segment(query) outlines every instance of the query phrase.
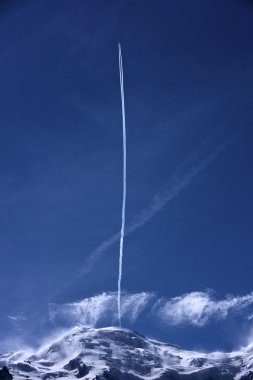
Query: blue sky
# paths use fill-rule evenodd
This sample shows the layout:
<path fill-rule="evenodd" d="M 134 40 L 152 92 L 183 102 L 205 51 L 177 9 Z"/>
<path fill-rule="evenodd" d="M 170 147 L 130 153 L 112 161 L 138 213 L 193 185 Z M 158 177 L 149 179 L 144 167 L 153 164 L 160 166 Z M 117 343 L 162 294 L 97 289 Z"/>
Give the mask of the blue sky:
<path fill-rule="evenodd" d="M 49 305 L 64 305 L 116 290 L 119 244 L 112 244 L 100 254 L 92 267 L 88 267 L 92 253 L 120 230 L 122 187 L 122 135 L 117 43 L 121 41 L 124 68 L 127 135 L 127 199 L 126 222 L 127 228 L 143 218 L 142 210 L 150 210 L 158 199 L 160 205 L 147 221 L 126 236 L 122 287 L 129 294 L 155 294 L 143 313 L 133 322 L 126 316 L 123 324 L 150 336 L 187 347 L 231 349 L 244 341 L 252 329 L 251 304 L 217 315 L 200 325 L 183 319 L 175 323 L 167 318 L 158 318 L 157 303 L 166 303 L 175 297 L 191 294 L 190 299 L 196 301 L 195 292 L 200 292 L 207 303 L 251 294 L 252 288 L 252 219 L 253 205 L 252 154 L 253 8 L 250 1 L 182 0 L 175 2 L 158 0 L 98 1 L 45 1 L 2 2 L 0 7 L 1 73 L 0 99 L 1 103 L 0 124 L 0 192 L 1 268 L 0 291 L 0 340 L 4 343 L 14 341 L 35 344 L 59 325 L 67 325 L 60 319 L 49 321 Z M 111 323 L 110 304 L 97 324 Z"/>

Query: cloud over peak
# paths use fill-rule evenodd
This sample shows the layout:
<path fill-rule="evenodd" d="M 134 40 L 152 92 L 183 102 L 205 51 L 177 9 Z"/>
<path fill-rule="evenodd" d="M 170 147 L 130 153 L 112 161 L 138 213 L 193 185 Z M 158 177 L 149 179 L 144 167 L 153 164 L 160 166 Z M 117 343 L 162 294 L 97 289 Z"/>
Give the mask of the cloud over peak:
<path fill-rule="evenodd" d="M 93 326 L 103 323 L 114 324 L 117 320 L 117 292 L 111 292 L 105 293 L 105 292 L 98 295 L 84 299 L 78 302 L 68 303 L 62 305 L 50 304 L 49 311 L 51 321 L 60 320 L 72 324 L 76 324 L 80 323 L 84 325 Z M 146 307 L 153 297 L 152 293 L 141 292 L 132 294 L 124 293 L 122 295 L 122 316 L 131 322 L 135 321 Z"/>
<path fill-rule="evenodd" d="M 216 299 L 208 292 L 192 292 L 168 300 L 166 299 L 159 299 L 153 307 L 153 313 L 158 317 L 166 324 L 173 326 L 180 325 L 191 325 L 201 327 L 213 320 L 218 320 L 225 319 L 229 313 L 241 311 L 253 303 L 253 292 L 245 296 L 235 296 L 229 295 L 222 299 Z"/>
<path fill-rule="evenodd" d="M 243 296 L 238 296 L 228 295 L 220 299 L 216 298 L 211 291 L 198 291 L 188 293 L 172 298 L 159 298 L 153 293 L 143 292 L 130 294 L 126 292 L 122 294 L 122 317 L 129 322 L 134 323 L 143 313 L 147 317 L 151 317 L 167 326 L 189 326 L 202 327 L 213 321 L 221 320 L 225 320 L 229 315 L 241 313 L 250 315 L 249 308 L 253 303 L 253 292 Z M 99 326 L 112 325 L 117 323 L 117 292 L 106 292 L 79 301 L 60 305 L 54 304 L 50 304 L 49 308 L 50 320 L 56 322 L 61 322 L 72 325 L 81 324 L 94 327 Z"/>

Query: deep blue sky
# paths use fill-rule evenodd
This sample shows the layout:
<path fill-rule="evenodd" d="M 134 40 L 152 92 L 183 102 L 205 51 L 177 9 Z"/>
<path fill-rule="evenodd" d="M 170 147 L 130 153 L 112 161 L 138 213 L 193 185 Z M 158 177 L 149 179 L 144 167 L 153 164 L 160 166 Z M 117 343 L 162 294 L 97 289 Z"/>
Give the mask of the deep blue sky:
<path fill-rule="evenodd" d="M 170 202 L 147 223 L 126 238 L 125 245 L 123 288 L 130 292 L 155 291 L 159 296 L 172 297 L 193 291 L 212 289 L 221 297 L 227 294 L 247 294 L 252 290 L 253 154 L 252 148 L 253 28 L 253 6 L 250 1 L 188 0 L 56 1 L 1 2 L 0 10 L 0 70 L 1 74 L 0 97 L 1 110 L 0 115 L 0 250 L 1 266 L 0 289 L 0 340 L 15 334 L 27 335 L 29 343 L 42 334 L 49 302 L 63 303 L 81 299 L 105 291 L 116 290 L 117 283 L 118 243 L 104 253 L 90 272 L 76 279 L 76 275 L 85 264 L 87 256 L 100 244 L 120 229 L 122 186 L 122 140 L 117 43 L 121 41 L 123 53 L 127 130 L 127 224 L 142 209 L 149 205 L 154 195 L 160 192 L 169 181 L 172 174 L 196 146 L 216 128 L 221 129 L 222 141 L 217 137 L 208 149 L 213 151 L 233 133 L 233 138 L 227 147 Z M 204 328 L 165 328 L 143 320 L 134 327 L 144 333 L 189 347 L 196 345 L 208 348 L 231 348 L 248 327 L 245 321 L 233 318 L 225 323 L 216 323 Z M 8 315 L 22 315 L 26 317 L 21 332 L 8 320 Z"/>

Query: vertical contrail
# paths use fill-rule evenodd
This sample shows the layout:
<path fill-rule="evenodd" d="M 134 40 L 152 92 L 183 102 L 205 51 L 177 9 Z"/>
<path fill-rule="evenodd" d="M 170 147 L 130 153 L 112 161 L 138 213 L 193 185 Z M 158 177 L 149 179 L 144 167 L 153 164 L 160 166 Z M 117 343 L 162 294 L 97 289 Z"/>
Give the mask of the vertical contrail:
<path fill-rule="evenodd" d="M 122 211 L 122 222 L 120 234 L 120 241 L 119 264 L 118 287 L 118 296 L 117 300 L 118 304 L 118 318 L 119 326 L 121 326 L 121 288 L 122 274 L 123 252 L 124 239 L 125 227 L 125 219 L 126 197 L 126 136 L 125 113 L 124 91 L 123 72 L 122 57 L 121 50 L 121 46 L 119 43 L 118 47 L 119 51 L 119 63 L 120 85 L 121 96 L 122 116 L 123 138 L 123 188 Z"/>

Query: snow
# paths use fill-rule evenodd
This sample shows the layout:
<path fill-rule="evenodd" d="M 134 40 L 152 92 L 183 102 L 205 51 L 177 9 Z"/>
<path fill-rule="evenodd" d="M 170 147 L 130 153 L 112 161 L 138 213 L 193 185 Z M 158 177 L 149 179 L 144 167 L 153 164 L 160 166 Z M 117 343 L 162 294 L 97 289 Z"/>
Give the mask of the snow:
<path fill-rule="evenodd" d="M 116 373 L 115 378 L 120 379 L 121 375 L 125 373 L 133 375 L 140 379 L 148 379 L 153 380 L 158 379 L 169 371 L 174 371 L 178 377 L 188 374 L 198 377 L 200 372 L 206 370 L 205 375 L 212 371 L 212 378 L 215 380 L 214 370 L 218 373 L 217 378 L 223 378 L 239 380 L 244 375 L 248 374 L 253 368 L 253 346 L 250 345 L 232 353 L 215 352 L 211 353 L 203 353 L 181 349 L 174 346 L 149 339 L 133 331 L 121 328 L 112 327 L 96 329 L 78 326 L 66 333 L 62 336 L 33 353 L 25 351 L 0 355 L 0 366 L 7 365 L 15 380 L 20 380 L 25 378 L 35 380 L 53 378 L 69 379 L 83 378 L 87 380 L 92 380 L 97 376 L 104 380 L 103 374 L 106 371 L 112 374 Z"/>

